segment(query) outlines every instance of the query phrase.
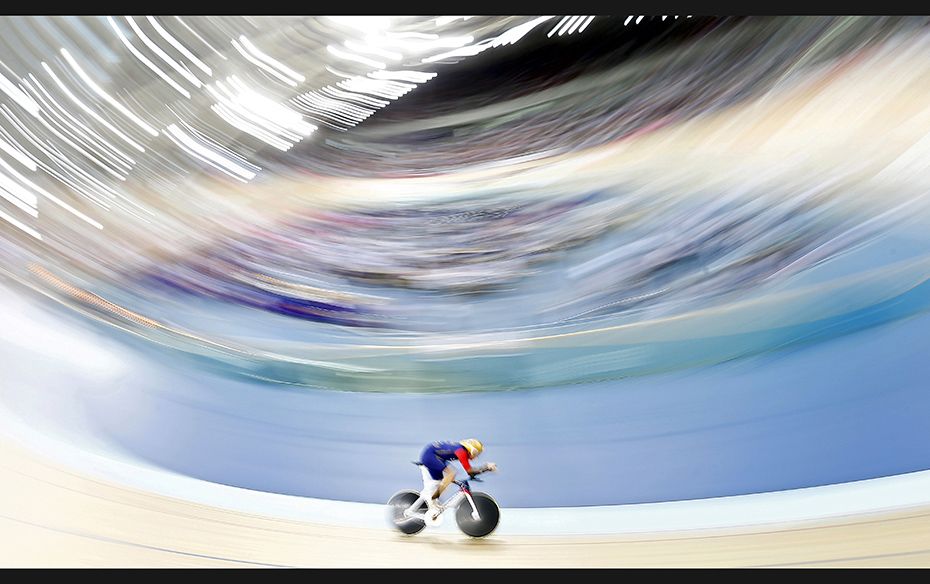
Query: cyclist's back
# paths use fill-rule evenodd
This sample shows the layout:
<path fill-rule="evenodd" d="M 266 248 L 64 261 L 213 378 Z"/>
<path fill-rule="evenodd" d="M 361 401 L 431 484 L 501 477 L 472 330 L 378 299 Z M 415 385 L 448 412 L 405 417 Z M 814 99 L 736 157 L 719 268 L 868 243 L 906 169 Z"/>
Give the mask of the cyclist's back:
<path fill-rule="evenodd" d="M 454 441 L 435 441 L 427 445 L 424 449 L 421 455 L 421 459 L 429 456 L 433 456 L 444 461 L 452 460 L 457 458 L 455 451 L 462 447 L 460 442 Z"/>

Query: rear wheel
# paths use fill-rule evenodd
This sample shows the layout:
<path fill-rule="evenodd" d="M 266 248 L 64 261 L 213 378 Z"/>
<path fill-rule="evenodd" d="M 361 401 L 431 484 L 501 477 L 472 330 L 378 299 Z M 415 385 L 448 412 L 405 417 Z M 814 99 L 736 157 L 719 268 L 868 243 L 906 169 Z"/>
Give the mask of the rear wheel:
<path fill-rule="evenodd" d="M 405 510 L 417 500 L 420 496 L 419 492 L 411 490 L 405 490 L 397 493 L 390 498 L 387 504 L 388 508 L 388 520 L 395 528 L 408 535 L 416 534 L 425 528 L 425 523 L 422 519 L 414 518 L 405 518 L 403 514 Z M 427 509 L 427 502 L 422 502 L 416 512 L 419 513 L 425 513 Z"/>
<path fill-rule="evenodd" d="M 463 500 L 457 508 L 455 516 L 459 528 L 467 535 L 477 538 L 487 536 L 497 527 L 500 516 L 500 510 L 498 505 L 491 496 L 485 493 L 473 492 L 471 495 L 479 514 L 479 519 L 472 518 L 472 507 L 467 500 Z"/>

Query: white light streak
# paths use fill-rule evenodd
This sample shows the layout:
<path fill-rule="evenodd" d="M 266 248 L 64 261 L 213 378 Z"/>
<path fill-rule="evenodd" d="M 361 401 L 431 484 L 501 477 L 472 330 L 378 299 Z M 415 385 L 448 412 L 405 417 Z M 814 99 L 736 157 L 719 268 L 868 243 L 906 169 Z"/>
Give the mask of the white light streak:
<path fill-rule="evenodd" d="M 486 39 L 476 44 L 463 47 L 450 51 L 422 59 L 421 63 L 435 62 L 452 57 L 463 57 L 476 55 L 491 47 L 495 39 Z"/>
<path fill-rule="evenodd" d="M 315 111 L 328 112 L 339 115 L 356 123 L 364 119 L 376 110 L 365 110 L 341 101 L 323 96 L 311 94 L 308 94 L 299 98 L 302 103 Z"/>
<path fill-rule="evenodd" d="M 635 22 L 635 24 L 639 24 L 640 22 L 644 17 L 644 15 L 639 15 L 641 16 L 638 16 Z"/>
<path fill-rule="evenodd" d="M 375 110 L 365 108 L 346 102 L 320 95 L 311 92 L 301 97 L 302 101 L 313 106 L 322 107 L 325 111 L 343 112 L 347 116 L 351 118 L 355 118 L 359 121 L 371 115 Z"/>
<path fill-rule="evenodd" d="M 587 20 L 588 16 L 579 16 L 568 30 L 567 34 L 571 35 L 575 32 L 583 21 Z"/>
<path fill-rule="evenodd" d="M 246 115 L 239 110 L 235 110 L 224 103 L 218 103 L 211 106 L 211 109 L 220 117 L 235 127 L 282 151 L 287 151 L 292 145 L 292 144 L 273 135 L 268 131 L 246 119 Z"/>
<path fill-rule="evenodd" d="M 150 50 L 151 50 L 160 58 L 197 88 L 201 88 L 202 84 L 200 80 L 191 73 L 191 72 L 169 56 L 143 32 L 135 22 L 131 16 L 125 16 L 125 18 L 134 32 Z"/>
<path fill-rule="evenodd" d="M 7 163 L 0 158 L 0 165 L 15 177 L 34 191 L 37 192 L 68 211 L 72 213 L 84 221 L 99 229 L 104 228 L 101 224 L 77 210 L 50 193 L 29 180 L 7 164 Z"/>
<path fill-rule="evenodd" d="M 460 19 L 465 20 L 472 18 L 472 16 L 441 16 L 436 19 L 436 26 L 440 27 Z"/>
<path fill-rule="evenodd" d="M 580 28 L 579 31 L 578 29 L 579 34 L 584 31 L 587 27 L 593 20 L 596 17 L 592 15 L 593 16 L 588 16 L 587 20 L 585 22 Z"/>
<path fill-rule="evenodd" d="M 42 240 L 41 234 L 33 228 L 29 227 L 1 210 L 0 211 L 0 217 L 15 226 L 37 239 Z"/>
<path fill-rule="evenodd" d="M 383 49 L 376 46 L 362 44 L 347 39 L 344 44 L 347 48 L 357 53 L 362 53 L 378 55 L 395 61 L 400 60 L 404 56 L 400 53 Z"/>
<path fill-rule="evenodd" d="M 330 104 L 322 105 L 317 105 L 313 102 L 320 101 L 319 99 L 314 99 L 314 96 L 307 96 L 300 99 L 304 103 L 303 107 L 326 118 L 352 126 L 356 125 L 365 118 L 355 115 L 351 115 L 338 110 Z"/>
<path fill-rule="evenodd" d="M 37 217 L 37 210 L 38 200 L 36 196 L 4 173 L 0 173 L 0 186 L 16 200 L 5 197 L 12 203 L 29 213 Z"/>
<path fill-rule="evenodd" d="M 208 75 L 212 76 L 212 69 L 195 56 L 179 41 L 171 35 L 159 24 L 155 18 L 151 16 L 146 17 L 155 30 L 170 44 L 195 65 Z"/>
<path fill-rule="evenodd" d="M 351 91 L 366 93 L 391 99 L 396 99 L 413 89 L 416 85 L 384 80 L 378 80 L 359 77 L 337 83 L 337 86 Z"/>
<path fill-rule="evenodd" d="M 341 25 L 353 28 L 368 33 L 376 33 L 380 31 L 391 27 L 391 21 L 390 17 L 384 16 L 326 16 L 327 19 Z"/>
<path fill-rule="evenodd" d="M 36 171 L 37 166 L 34 160 L 28 155 L 15 146 L 0 138 L 0 148 L 9 155 L 28 168 L 32 171 Z"/>
<path fill-rule="evenodd" d="M 512 44 L 518 41 L 530 31 L 541 23 L 551 20 L 555 16 L 541 16 L 531 21 L 516 26 L 509 29 L 491 42 L 494 47 L 506 44 Z"/>
<path fill-rule="evenodd" d="M 110 167 L 107 163 L 111 161 L 121 164 L 128 171 L 130 167 L 118 159 L 114 158 L 78 132 L 73 131 L 64 118 L 42 98 L 38 91 L 25 81 L 25 86 L 36 95 L 45 107 L 44 118 L 39 116 L 39 121 L 52 133 L 116 179 L 121 181 L 125 180 L 125 176 Z M 99 152 L 107 161 L 102 160 L 93 153 L 87 151 L 81 144 L 87 145 L 92 150 Z M 77 143 L 61 133 L 56 127 L 70 135 L 79 143 Z M 56 128 L 51 126 L 49 122 L 55 123 Z"/>
<path fill-rule="evenodd" d="M 340 77 L 347 78 L 352 78 L 358 76 L 355 74 L 350 74 L 334 69 L 328 65 L 325 65 L 324 68 L 331 73 Z"/>
<path fill-rule="evenodd" d="M 274 68 L 268 65 L 249 53 L 249 52 L 234 39 L 230 42 L 238 52 L 244 56 L 247 60 L 286 84 L 292 87 L 297 87 L 297 82 L 291 78 L 285 75 Z"/>
<path fill-rule="evenodd" d="M 385 107 L 391 103 L 386 100 L 381 100 L 369 95 L 350 92 L 337 89 L 334 87 L 328 86 L 321 89 L 320 91 L 335 98 L 355 101 L 364 104 L 377 108 Z"/>
<path fill-rule="evenodd" d="M 33 217 L 38 217 L 38 212 L 36 208 L 29 205 L 18 197 L 9 192 L 6 188 L 6 183 L 10 180 L 1 174 L 0 175 L 0 197 L 6 200 Z"/>
<path fill-rule="evenodd" d="M 236 127 L 282 150 L 287 150 L 318 128 L 302 120 L 302 115 L 248 88 L 233 75 L 227 79 L 238 94 L 227 88 L 223 82 L 217 82 L 214 87 L 207 86 L 208 92 L 218 101 L 212 108 L 222 118 Z"/>
<path fill-rule="evenodd" d="M 0 111 L 13 127 L 42 153 L 50 158 L 54 158 L 54 153 L 49 149 L 54 147 L 50 142 L 42 143 L 38 137 L 22 122 L 17 118 L 6 104 L 0 104 Z"/>
<path fill-rule="evenodd" d="M 174 16 L 178 21 L 199 40 L 208 47 L 212 50 L 220 57 L 224 60 L 229 60 L 226 56 L 211 45 L 204 39 L 195 31 L 191 27 L 181 20 L 180 16 Z"/>
<path fill-rule="evenodd" d="M 305 77 L 264 53 L 252 44 L 244 35 L 240 35 L 239 39 L 243 46 L 255 56 L 272 67 L 277 69 L 294 80 L 301 83 L 305 82 Z"/>
<path fill-rule="evenodd" d="M 400 71 L 380 70 L 369 73 L 367 76 L 374 79 L 387 80 L 393 80 L 408 81 L 414 83 L 423 83 L 437 76 L 436 72 Z"/>
<path fill-rule="evenodd" d="M 192 134 L 203 142 L 207 143 L 208 145 L 221 151 L 225 154 L 231 157 L 245 166 L 250 168 L 257 172 L 262 168 L 251 163 L 242 156 L 212 139 L 195 128 L 183 120 L 180 120 L 181 124 Z"/>
<path fill-rule="evenodd" d="M 237 77 L 233 76 L 227 79 L 239 92 L 237 98 L 238 102 L 251 111 L 282 128 L 286 128 L 300 135 L 308 135 L 316 129 L 313 125 L 303 122 L 302 116 L 277 102 L 247 87 Z"/>
<path fill-rule="evenodd" d="M 18 206 L 22 206 L 22 208 L 31 214 L 34 212 L 38 204 L 38 200 L 36 196 L 4 173 L 0 173 L 0 187 L 17 200 L 7 199 Z"/>
<path fill-rule="evenodd" d="M 126 161 L 126 164 L 121 160 L 114 160 L 128 168 L 135 164 L 134 160 L 113 145 L 98 133 L 75 118 L 53 98 L 31 72 L 29 76 L 33 83 L 41 92 L 47 98 L 47 102 L 53 106 L 52 111 L 57 111 L 66 116 L 73 126 L 82 130 L 85 136 L 92 138 L 99 144 L 108 149 L 108 153 L 112 153 Z"/>
<path fill-rule="evenodd" d="M 627 16 L 627 17 L 624 22 L 624 26 L 625 26 L 629 23 L 632 18 L 633 20 L 633 16 L 631 15 L 632 16 Z"/>
<path fill-rule="evenodd" d="M 39 121 L 53 134 L 99 167 L 118 180 L 125 180 L 125 177 L 109 167 L 106 163 L 99 159 L 93 154 L 89 152 L 53 127 L 46 119 L 40 117 Z M 60 125 L 55 119 L 49 118 L 57 124 L 55 125 Z"/>
<path fill-rule="evenodd" d="M 190 99 L 190 93 L 171 78 L 134 47 L 124 35 L 116 23 L 111 16 L 107 16 L 107 19 L 121 41 L 129 50 L 132 54 L 173 88 L 187 98 Z"/>
<path fill-rule="evenodd" d="M 36 163 L 38 167 L 70 188 L 74 191 L 93 200 L 93 195 L 89 193 L 85 193 L 82 187 L 50 166 L 36 159 Z M 8 109 L 4 109 L 3 114 L 36 148 L 51 159 L 55 156 L 46 150 L 42 145 L 38 143 L 12 120 L 7 114 Z M 10 138 L 9 134 L 0 126 L 0 131 L 5 137 Z M 5 168 L 10 168 L 6 165 Z"/>
<path fill-rule="evenodd" d="M 112 199 L 117 195 L 116 191 L 89 174 L 66 157 L 54 145 L 49 152 L 50 158 L 54 161 L 58 163 L 61 168 L 70 170 L 75 177 L 80 180 L 92 191 L 97 195 L 104 198 Z"/>
<path fill-rule="evenodd" d="M 557 34 L 558 36 L 562 36 L 568 29 L 579 17 L 577 16 L 571 16 L 559 30 Z"/>
<path fill-rule="evenodd" d="M 458 48 L 473 42 L 475 37 L 468 35 L 464 36 L 452 36 L 440 37 L 436 36 L 435 39 L 430 39 L 404 40 L 400 38 L 384 36 L 380 37 L 368 36 L 367 41 L 372 45 L 385 45 L 401 49 L 406 54 L 419 54 L 440 48 Z"/>
<path fill-rule="evenodd" d="M 373 67 L 379 69 L 387 68 L 385 64 L 368 58 L 343 51 L 332 45 L 328 45 L 327 50 L 338 57 L 348 60 L 359 62 Z"/>
<path fill-rule="evenodd" d="M 256 174 L 231 161 L 199 143 L 190 136 L 185 133 L 175 124 L 170 124 L 165 130 L 171 138 L 184 149 L 196 157 L 207 162 L 229 174 L 245 182 L 254 178 Z"/>
<path fill-rule="evenodd" d="M 13 113 L 5 104 L 0 104 L 0 109 L 5 117 L 32 143 L 51 160 L 63 168 L 68 170 L 86 182 L 90 182 L 82 177 L 86 177 L 91 178 L 85 172 L 67 160 L 51 142 L 46 142 L 46 145 L 41 144 L 38 137 L 33 134 Z M 84 194 L 89 199 L 96 203 L 97 202 L 93 194 L 76 186 L 74 189 Z M 103 189 L 113 191 L 95 179 L 90 179 L 98 183 Z M 67 182 L 62 178 L 63 182 Z M 17 176 L 22 176 L 17 173 Z"/>
<path fill-rule="evenodd" d="M 94 82 L 71 56 L 66 49 L 62 48 L 61 53 L 86 84 L 99 96 L 142 129 L 153 137 L 158 136 L 157 130 L 150 126 L 107 93 Z"/>
<path fill-rule="evenodd" d="M 38 104 L 31 98 L 8 80 L 4 75 L 0 74 L 0 89 L 14 100 L 18 104 L 34 116 L 38 117 L 40 108 Z"/>
<path fill-rule="evenodd" d="M 389 37 L 400 38 L 416 38 L 428 40 L 433 40 L 441 38 L 439 35 L 431 33 L 407 32 L 391 32 L 389 31 L 384 34 Z"/>
<path fill-rule="evenodd" d="M 556 32 L 556 31 L 560 29 L 565 22 L 565 21 L 569 19 L 569 16 L 564 16 L 547 34 L 547 38 L 553 36 Z"/>

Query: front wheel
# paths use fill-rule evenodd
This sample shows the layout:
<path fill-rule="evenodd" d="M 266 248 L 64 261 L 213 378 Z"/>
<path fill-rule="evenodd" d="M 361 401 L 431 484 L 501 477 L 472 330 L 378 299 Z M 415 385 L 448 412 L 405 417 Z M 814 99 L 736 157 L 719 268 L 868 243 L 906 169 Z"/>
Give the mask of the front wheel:
<path fill-rule="evenodd" d="M 420 493 L 413 490 L 404 490 L 397 493 L 390 498 L 387 504 L 388 508 L 388 520 L 395 528 L 408 535 L 412 535 L 421 532 L 425 527 L 425 523 L 422 519 L 414 518 L 404 518 L 403 512 L 419 498 Z M 419 513 L 425 513 L 427 509 L 427 502 L 423 502 L 417 511 Z"/>
<path fill-rule="evenodd" d="M 474 491 L 471 495 L 480 518 L 475 520 L 472 515 L 472 507 L 467 500 L 463 500 L 456 510 L 455 518 L 460 529 L 467 535 L 477 538 L 487 536 L 497 527 L 500 516 L 500 510 L 498 505 L 489 494 Z"/>

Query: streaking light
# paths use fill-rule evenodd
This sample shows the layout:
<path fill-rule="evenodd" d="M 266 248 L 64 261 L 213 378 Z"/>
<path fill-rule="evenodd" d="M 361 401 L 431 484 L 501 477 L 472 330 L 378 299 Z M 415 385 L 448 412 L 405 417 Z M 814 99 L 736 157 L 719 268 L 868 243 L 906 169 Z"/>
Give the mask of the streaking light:
<path fill-rule="evenodd" d="M 387 105 L 391 102 L 385 100 L 381 100 L 368 95 L 355 93 L 341 90 L 330 86 L 326 86 L 319 91 L 335 98 L 349 100 L 379 108 Z"/>
<path fill-rule="evenodd" d="M 391 27 L 391 18 L 387 16 L 326 16 L 327 19 L 341 25 L 357 29 L 358 30 L 369 33 L 377 32 Z"/>
<path fill-rule="evenodd" d="M 4 212 L 1 208 L 0 211 L 0 217 L 11 224 L 37 239 L 42 240 L 41 234 L 37 231 Z"/>
<path fill-rule="evenodd" d="M 36 163 L 31 157 L 14 146 L 1 138 L 0 139 L 0 148 L 9 155 L 34 172 L 37 168 Z"/>
<path fill-rule="evenodd" d="M 85 82 L 93 91 L 134 123 L 153 137 L 158 136 L 158 131 L 146 123 L 107 93 L 89 77 L 67 51 L 66 49 L 62 48 L 61 53 L 72 67 Z"/>
<path fill-rule="evenodd" d="M 347 48 L 357 53 L 364 53 L 378 55 L 393 60 L 400 60 L 403 56 L 402 54 L 395 52 L 386 50 L 375 46 L 366 45 L 348 40 L 343 43 Z"/>
<path fill-rule="evenodd" d="M 285 75 L 274 68 L 268 65 L 252 55 L 242 46 L 235 40 L 231 40 L 231 43 L 237 51 L 241 54 L 250 62 L 257 66 L 264 71 L 288 85 L 295 88 L 298 85 L 296 81 Z"/>
<path fill-rule="evenodd" d="M 155 73 L 173 88 L 187 98 L 190 99 L 190 93 L 176 82 L 153 63 L 138 50 L 125 36 L 111 16 L 107 16 L 108 21 L 120 40 L 138 60 Z"/>
<path fill-rule="evenodd" d="M 75 209 L 60 199 L 34 183 L 9 166 L 1 157 L 0 160 L 0 165 L 21 182 L 34 191 L 44 196 L 53 202 L 81 219 L 99 229 L 104 228 L 101 224 Z"/>
<path fill-rule="evenodd" d="M 414 83 L 423 83 L 435 77 L 438 73 L 430 72 L 406 71 L 401 71 L 379 70 L 368 74 L 367 76 L 374 79 L 394 80 L 407 81 Z"/>
<path fill-rule="evenodd" d="M 386 64 L 368 58 L 343 51 L 332 45 L 328 45 L 327 50 L 331 53 L 341 58 L 358 62 L 378 69 L 382 69 L 386 68 Z"/>
<path fill-rule="evenodd" d="M 559 30 L 557 34 L 558 36 L 562 36 L 568 29 L 579 17 L 577 16 L 570 16 L 564 24 Z"/>
<path fill-rule="evenodd" d="M 573 34 L 583 21 L 587 21 L 587 16 L 579 16 L 568 30 L 566 33 L 570 35 Z"/>
<path fill-rule="evenodd" d="M 132 16 L 126 16 L 125 18 L 134 32 L 150 50 L 151 50 L 160 58 L 197 88 L 201 88 L 202 84 L 192 73 L 168 55 L 143 32 L 134 21 Z"/>
<path fill-rule="evenodd" d="M 80 130 L 88 143 L 92 142 L 105 148 L 97 148 L 102 152 L 111 157 L 116 156 L 115 162 L 120 164 L 128 169 L 135 164 L 134 160 L 113 145 L 102 136 L 73 116 L 55 100 L 31 72 L 29 76 L 32 83 L 45 97 L 45 101 L 52 106 L 51 110 L 60 114 L 60 116 L 71 124 L 75 129 Z"/>
<path fill-rule="evenodd" d="M 563 16 L 563 18 L 547 33 L 547 37 L 552 37 L 562 26 L 569 18 L 569 16 Z"/>
<path fill-rule="evenodd" d="M 189 26 L 185 22 L 181 20 L 180 16 L 175 16 L 179 23 L 180 23 L 199 40 L 221 58 L 224 60 L 229 60 L 226 56 L 211 45 L 200 35 Z"/>
<path fill-rule="evenodd" d="M 195 56 L 179 41 L 171 35 L 160 25 L 156 19 L 151 16 L 146 16 L 147 19 L 153 27 L 164 39 L 195 65 L 208 75 L 212 75 L 212 69 Z"/>
<path fill-rule="evenodd" d="M 34 116 L 38 117 L 40 108 L 38 104 L 31 98 L 10 82 L 4 75 L 0 74 L 0 89 L 14 100 L 18 104 Z"/>
<path fill-rule="evenodd" d="M 183 148 L 196 157 L 211 164 L 219 169 L 244 182 L 253 179 L 257 174 L 220 155 L 211 149 L 199 143 L 190 136 L 182 131 L 176 124 L 172 124 L 165 128 L 167 132 L 172 139 Z"/>
<path fill-rule="evenodd" d="M 440 27 L 460 19 L 461 19 L 466 21 L 474 16 L 441 16 L 436 19 L 436 26 Z"/>
<path fill-rule="evenodd" d="M 283 73 L 297 82 L 301 83 L 305 81 L 305 77 L 286 66 L 282 63 L 272 58 L 253 45 L 244 35 L 240 35 L 239 39 L 243 46 L 252 54 L 272 67 L 279 70 Z"/>

